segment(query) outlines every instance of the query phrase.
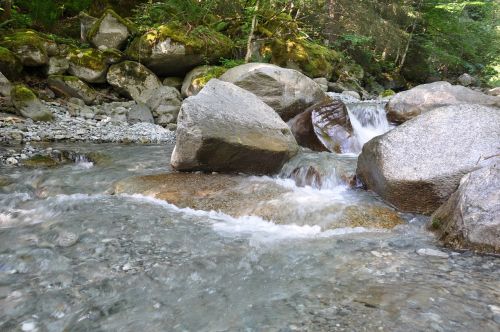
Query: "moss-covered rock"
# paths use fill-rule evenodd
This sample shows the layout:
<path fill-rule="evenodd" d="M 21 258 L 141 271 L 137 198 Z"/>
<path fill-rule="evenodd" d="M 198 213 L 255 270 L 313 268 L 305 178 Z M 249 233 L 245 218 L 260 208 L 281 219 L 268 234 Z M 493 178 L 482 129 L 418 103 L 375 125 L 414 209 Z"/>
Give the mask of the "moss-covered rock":
<path fill-rule="evenodd" d="M 53 115 L 51 111 L 41 102 L 31 89 L 22 84 L 17 84 L 12 87 L 11 94 L 11 99 L 14 106 L 18 113 L 24 117 L 33 119 L 35 121 L 53 121 Z"/>
<path fill-rule="evenodd" d="M 279 39 L 275 39 L 261 46 L 260 52 L 263 57 L 270 57 L 270 62 L 279 66 L 298 70 L 311 78 L 323 77 L 330 79 L 334 73 L 334 71 L 342 59 L 341 54 L 327 47 L 301 39 L 289 39 L 283 40 Z"/>
<path fill-rule="evenodd" d="M 196 28 L 189 32 L 183 26 L 176 24 L 168 24 L 149 31 L 141 36 L 135 38 L 126 52 L 131 58 L 145 64 L 158 75 L 162 76 L 171 75 L 182 75 L 196 66 L 206 63 L 216 62 L 222 57 L 228 56 L 233 48 L 233 43 L 229 38 L 218 32 L 202 26 Z"/>
<path fill-rule="evenodd" d="M 137 32 L 137 29 L 131 21 L 123 18 L 111 9 L 107 9 L 103 14 L 100 19 L 93 24 L 86 37 L 95 48 L 104 49 L 111 48 L 120 49 L 125 46 L 125 44 L 129 36 Z"/>
<path fill-rule="evenodd" d="M 57 51 L 57 46 L 55 42 L 47 38 L 43 34 L 30 30 L 20 31 L 4 36 L 0 42 L 0 45 L 8 49 L 17 55 L 23 65 L 30 67 L 36 67 L 46 65 L 49 59 L 49 55 L 54 55 Z"/>
<path fill-rule="evenodd" d="M 106 83 L 106 74 L 108 69 L 107 58 L 102 52 L 94 49 L 74 49 L 68 54 L 69 62 L 69 73 L 89 83 Z"/>
<path fill-rule="evenodd" d="M 110 65 L 115 64 L 116 64 L 122 61 L 126 58 L 125 54 L 117 49 L 113 48 L 108 48 L 102 51 L 102 55 L 104 58 L 106 63 Z"/>
<path fill-rule="evenodd" d="M 16 55 L 6 48 L 0 46 L 0 70 L 8 79 L 13 80 L 17 79 L 20 75 L 23 69 L 22 65 L 19 58 Z"/>
<path fill-rule="evenodd" d="M 88 105 L 92 104 L 96 99 L 97 95 L 94 89 L 90 87 L 84 82 L 77 77 L 73 76 L 53 75 L 48 77 L 48 84 L 51 90 L 52 90 L 57 94 L 61 96 L 78 98 L 81 99 Z"/>
<path fill-rule="evenodd" d="M 50 56 L 48 65 L 46 68 L 46 72 L 45 72 L 48 76 L 53 75 L 62 75 L 66 73 L 69 68 L 69 62 L 67 58 L 66 57 L 62 57 L 56 56 L 58 57 L 51 57 Z"/>
<path fill-rule="evenodd" d="M 227 70 L 226 68 L 218 66 L 201 66 L 195 68 L 188 73 L 185 78 L 182 86 L 181 91 L 183 97 L 187 97 L 195 95 L 213 78 L 218 78 L 224 74 Z"/>

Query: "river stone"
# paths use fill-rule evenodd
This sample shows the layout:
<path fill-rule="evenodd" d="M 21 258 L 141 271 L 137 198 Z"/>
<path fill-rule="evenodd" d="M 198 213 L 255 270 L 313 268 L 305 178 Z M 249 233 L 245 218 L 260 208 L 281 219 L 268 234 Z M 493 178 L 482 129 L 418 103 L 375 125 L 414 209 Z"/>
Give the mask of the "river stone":
<path fill-rule="evenodd" d="M 8 79 L 13 80 L 17 80 L 20 76 L 23 70 L 23 66 L 20 60 L 16 55 L 6 48 L 0 46 L 0 70 Z"/>
<path fill-rule="evenodd" d="M 0 72 L 0 95 L 5 97 L 9 97 L 11 92 L 12 86 L 12 85 L 8 79 Z"/>
<path fill-rule="evenodd" d="M 181 93 L 183 98 L 184 98 L 198 94 L 203 88 L 210 78 L 218 78 L 226 70 L 221 67 L 215 66 L 200 66 L 193 69 L 186 75 L 181 88 Z"/>
<path fill-rule="evenodd" d="M 23 85 L 19 84 L 14 86 L 11 90 L 11 99 L 14 106 L 18 113 L 24 117 L 33 119 L 35 121 L 53 121 L 53 114 L 38 98 L 29 88 Z"/>
<path fill-rule="evenodd" d="M 108 71 L 107 78 L 108 83 L 114 87 L 117 91 L 125 96 L 133 99 L 137 102 L 146 103 L 153 93 L 153 91 L 162 86 L 160 81 L 153 72 L 140 63 L 132 61 L 125 61 L 118 64 L 112 65 Z"/>
<path fill-rule="evenodd" d="M 69 68 L 68 72 L 72 75 L 75 76 L 88 83 L 106 83 L 106 74 L 109 67 L 106 60 L 107 60 L 103 53 L 94 49 L 78 49 L 70 52 L 68 56 L 69 62 Z"/>
<path fill-rule="evenodd" d="M 448 82 L 440 81 L 432 83 L 420 85 L 412 89 L 398 93 L 390 100 L 386 107 L 387 115 L 389 120 L 396 123 L 402 123 L 419 115 L 439 107 L 450 105 L 465 104 L 476 104 L 500 107 L 500 97 L 490 96 L 459 85 L 452 85 Z"/>
<path fill-rule="evenodd" d="M 47 76 L 54 75 L 62 75 L 64 74 L 68 71 L 69 67 L 69 60 L 64 57 L 51 57 L 50 56 L 48 65 L 46 69 L 46 74 Z"/>
<path fill-rule="evenodd" d="M 179 115 L 176 135 L 177 141 L 171 160 L 173 167 L 179 170 L 190 171 L 195 170 L 267 174 L 277 172 L 285 162 L 297 153 L 298 146 L 289 128 L 272 109 L 251 93 L 232 84 L 213 78 L 198 95 L 190 97 L 183 102 Z"/>
<path fill-rule="evenodd" d="M 91 16 L 86 13 L 82 11 L 82 12 L 79 13 L 78 17 L 80 21 L 80 37 L 82 42 L 88 42 L 87 37 L 88 34 L 95 22 L 98 21 L 98 18 Z"/>
<path fill-rule="evenodd" d="M 500 87 L 495 87 L 497 88 L 493 88 L 489 90 L 488 91 L 488 95 L 495 96 L 500 96 Z"/>
<path fill-rule="evenodd" d="M 18 31 L 4 36 L 0 41 L 0 46 L 6 47 L 19 58 L 23 66 L 30 67 L 40 67 L 48 64 L 49 56 L 57 54 L 57 45 L 54 41 L 47 39 L 37 32 L 30 30 L 25 31 Z"/>
<path fill-rule="evenodd" d="M 232 83 L 256 95 L 272 108 L 286 121 L 299 114 L 309 107 L 319 102 L 324 101 L 327 97 L 325 93 L 317 83 L 303 74 L 295 70 L 283 68 L 274 65 L 262 63 L 249 63 L 232 68 L 220 77 L 221 80 Z"/>
<path fill-rule="evenodd" d="M 475 78 L 470 75 L 466 73 L 464 73 L 458 77 L 458 82 L 463 86 L 469 86 L 476 82 Z"/>
<path fill-rule="evenodd" d="M 175 88 L 180 91 L 182 87 L 183 83 L 183 78 L 177 77 L 167 77 L 162 82 L 164 86 L 172 87 Z"/>
<path fill-rule="evenodd" d="M 315 151 L 328 151 L 340 153 L 351 151 L 350 147 L 351 143 L 352 128 L 346 106 L 342 101 L 337 100 L 320 103 L 312 106 L 302 113 L 292 119 L 288 123 L 299 145 L 303 146 Z"/>
<path fill-rule="evenodd" d="M 154 119 L 150 109 L 145 104 L 139 103 L 135 103 L 134 101 L 134 105 L 131 106 L 128 111 L 127 115 L 127 119 L 128 123 L 133 124 L 142 122 L 153 123 L 154 123 Z"/>
<path fill-rule="evenodd" d="M 358 161 L 357 176 L 368 188 L 376 192 L 385 200 L 402 211 L 430 214 L 438 208 L 458 188 L 461 177 L 488 162 L 488 157 L 498 154 L 498 142 L 500 142 L 500 113 L 498 109 L 479 105 L 470 105 L 447 106 L 425 113 L 383 135 L 376 137 L 364 145 L 363 149 Z"/>
<path fill-rule="evenodd" d="M 146 101 L 146 105 L 151 109 L 156 124 L 163 126 L 167 126 L 172 123 L 176 123 L 177 119 L 180 109 L 182 101 L 181 95 L 178 90 L 172 87 L 165 86 L 161 86 L 154 90 Z"/>
<path fill-rule="evenodd" d="M 457 191 L 433 214 L 429 226 L 437 232 L 442 240 L 447 244 L 459 248 L 469 248 L 500 253 L 500 159 L 497 155 L 493 164 L 470 173 L 464 176 Z"/>
<path fill-rule="evenodd" d="M 73 76 L 51 75 L 47 80 L 49 87 L 52 90 L 57 94 L 61 96 L 78 98 L 83 100 L 87 105 L 91 105 L 97 98 L 97 94 L 94 89 L 89 86 L 84 82 L 77 77 Z"/>
<path fill-rule="evenodd" d="M 130 35 L 134 30 L 132 22 L 128 22 L 113 11 L 114 10 L 109 9 L 103 13 L 101 18 L 95 22 L 88 33 L 87 38 L 93 46 L 99 49 L 106 49 L 108 48 L 121 49 L 125 44 Z"/>
<path fill-rule="evenodd" d="M 317 83 L 325 93 L 326 92 L 328 91 L 328 82 L 327 78 L 322 77 L 320 78 L 316 78 L 312 80 Z"/>

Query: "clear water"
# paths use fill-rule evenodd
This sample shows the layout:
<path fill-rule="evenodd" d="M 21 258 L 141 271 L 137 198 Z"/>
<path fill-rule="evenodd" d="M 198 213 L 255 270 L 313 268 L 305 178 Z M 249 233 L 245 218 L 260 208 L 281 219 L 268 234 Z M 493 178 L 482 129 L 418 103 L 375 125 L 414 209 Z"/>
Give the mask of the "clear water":
<path fill-rule="evenodd" d="M 252 216 L 235 219 L 221 213 L 181 209 L 161 201 L 136 195 L 108 195 L 108 191 L 114 181 L 133 175 L 169 172 L 168 159 L 172 147 L 152 146 L 79 145 L 68 147 L 81 152 L 97 150 L 111 156 L 111 161 L 102 165 L 90 165 L 87 161 L 52 169 L 0 168 L 0 177 L 10 185 L 0 187 L 0 331 L 387 331 L 498 331 L 500 326 L 500 258 L 469 253 L 455 253 L 441 247 L 424 228 L 426 218 L 419 216 L 405 216 L 406 223 L 388 231 L 353 228 L 329 229 L 321 225 L 322 214 L 292 214 L 288 223 L 275 224 Z M 298 188 L 290 181 L 262 178 L 261 181 L 273 181 L 293 189 L 292 200 L 280 208 L 291 210 L 323 204 L 381 204 L 376 197 L 343 187 L 320 190 L 310 187 Z M 450 254 L 448 258 L 421 256 L 416 251 L 422 248 L 438 249 Z"/>

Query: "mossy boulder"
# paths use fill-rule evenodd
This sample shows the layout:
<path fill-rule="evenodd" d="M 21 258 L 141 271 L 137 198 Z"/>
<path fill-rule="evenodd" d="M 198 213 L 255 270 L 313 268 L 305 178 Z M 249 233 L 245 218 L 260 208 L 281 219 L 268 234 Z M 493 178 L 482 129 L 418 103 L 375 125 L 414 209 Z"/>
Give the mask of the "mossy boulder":
<path fill-rule="evenodd" d="M 261 55 L 265 57 L 270 57 L 270 62 L 279 66 L 298 70 L 312 78 L 324 77 L 330 79 L 334 74 L 335 69 L 341 61 L 342 57 L 341 54 L 327 47 L 302 39 L 275 39 L 264 44 L 260 50 Z"/>
<path fill-rule="evenodd" d="M 89 86 L 84 82 L 77 77 L 73 76 L 53 75 L 48 77 L 48 82 L 49 88 L 57 94 L 61 96 L 68 97 L 72 97 L 81 99 L 88 105 L 92 104 L 97 98 L 97 94 L 94 89 Z"/>
<path fill-rule="evenodd" d="M 107 63 L 107 58 L 101 51 L 93 49 L 74 49 L 68 54 L 69 64 L 69 73 L 74 76 L 76 76 L 86 82 L 91 83 L 106 83 L 106 74 L 109 67 Z"/>
<path fill-rule="evenodd" d="M 20 60 L 23 65 L 29 67 L 35 67 L 47 65 L 49 60 L 49 56 L 57 54 L 57 44 L 42 34 L 31 30 L 19 31 L 3 37 L 0 43 L 0 45 L 12 51 Z"/>
<path fill-rule="evenodd" d="M 120 93 L 125 96 L 133 99 L 138 102 L 145 103 L 149 98 L 153 92 L 153 91 L 162 86 L 161 82 L 153 72 L 138 62 L 130 61 L 125 61 L 111 66 L 107 75 L 107 82 L 111 85 Z"/>
<path fill-rule="evenodd" d="M 13 80 L 17 79 L 20 75 L 23 69 L 20 59 L 13 53 L 8 49 L 4 47 L 0 47 L 0 70 L 8 79 Z"/>
<path fill-rule="evenodd" d="M 56 57 L 51 57 L 50 56 L 48 65 L 46 68 L 46 73 L 48 76 L 53 75 L 62 75 L 66 73 L 68 71 L 69 67 L 69 62 L 67 58 L 58 56 Z"/>
<path fill-rule="evenodd" d="M 111 9 L 107 9 L 103 14 L 100 19 L 95 21 L 87 35 L 87 40 L 95 47 L 99 49 L 105 49 L 110 48 L 121 49 L 125 46 L 126 42 L 130 35 L 138 31 L 132 22 L 123 18 Z"/>
<path fill-rule="evenodd" d="M 168 24 L 152 29 L 141 36 L 135 38 L 126 52 L 131 58 L 145 64 L 149 68 L 158 75 L 162 76 L 175 75 L 183 75 L 193 68 L 204 63 L 215 63 L 222 57 L 229 56 L 233 47 L 233 43 L 229 38 L 218 32 L 202 26 L 196 28 L 189 32 L 183 26 L 176 24 Z"/>
<path fill-rule="evenodd" d="M 102 55 L 104 58 L 105 62 L 109 65 L 116 64 L 122 61 L 126 58 L 125 54 L 117 49 L 113 48 L 108 48 L 102 51 Z"/>
<path fill-rule="evenodd" d="M 18 113 L 24 117 L 33 119 L 35 121 L 53 121 L 53 115 L 51 111 L 47 108 L 29 88 L 21 84 L 17 84 L 12 87 L 11 94 L 11 99 L 14 106 Z"/>
<path fill-rule="evenodd" d="M 181 93 L 184 98 L 195 95 L 213 78 L 218 78 L 224 74 L 227 70 L 226 68 L 218 66 L 201 66 L 195 68 L 188 73 L 185 78 L 181 89 Z"/>

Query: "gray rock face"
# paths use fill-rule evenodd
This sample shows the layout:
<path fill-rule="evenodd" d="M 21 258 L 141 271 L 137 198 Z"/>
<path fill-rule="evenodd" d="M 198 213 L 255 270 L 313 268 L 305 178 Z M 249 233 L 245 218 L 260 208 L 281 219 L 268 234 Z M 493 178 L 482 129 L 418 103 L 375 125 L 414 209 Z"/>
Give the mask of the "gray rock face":
<path fill-rule="evenodd" d="M 178 90 L 172 87 L 162 86 L 153 91 L 150 95 L 146 100 L 146 104 L 152 112 L 156 124 L 163 126 L 166 126 L 171 123 L 176 123 L 178 114 L 180 110 L 182 99 L 180 94 Z"/>
<path fill-rule="evenodd" d="M 0 95 L 3 96 L 7 97 L 10 96 L 12 85 L 8 79 L 0 72 Z"/>
<path fill-rule="evenodd" d="M 35 121 L 53 121 L 53 114 L 36 96 L 30 89 L 23 85 L 15 85 L 11 91 L 11 99 L 14 106 L 18 113 L 24 117 L 33 119 Z"/>
<path fill-rule="evenodd" d="M 497 88 L 493 88 L 489 90 L 488 91 L 488 95 L 495 96 L 500 96 L 500 87 L 495 87 Z"/>
<path fill-rule="evenodd" d="M 61 96 L 78 98 L 81 99 L 88 105 L 92 104 L 97 98 L 97 94 L 94 89 L 89 86 L 84 82 L 78 78 L 73 76 L 51 75 L 53 76 L 49 76 L 48 81 L 49 88 L 57 94 Z"/>
<path fill-rule="evenodd" d="M 145 105 L 140 103 L 134 103 L 135 105 L 131 106 L 129 110 L 127 115 L 127 119 L 128 123 L 133 124 L 139 123 L 141 122 L 154 123 L 154 119 L 150 109 Z"/>
<path fill-rule="evenodd" d="M 329 91 L 328 90 L 328 83 L 329 83 L 327 79 L 323 77 L 321 78 L 316 78 L 312 80 L 319 85 L 320 85 L 321 89 L 325 92 Z"/>
<path fill-rule="evenodd" d="M 131 32 L 124 19 L 111 10 L 107 10 L 99 20 L 95 22 L 90 30 L 87 38 L 88 38 L 93 46 L 99 49 L 105 49 L 109 48 L 120 49 L 124 46 L 126 41 L 129 37 Z"/>
<path fill-rule="evenodd" d="M 46 75 L 50 76 L 51 75 L 62 75 L 66 73 L 68 71 L 69 67 L 69 60 L 64 57 L 51 57 L 50 56 L 48 65 L 46 71 Z"/>
<path fill-rule="evenodd" d="M 292 118 L 314 104 L 324 101 L 327 97 L 325 93 L 318 84 L 311 79 L 296 70 L 281 68 L 274 65 L 258 63 L 250 63 L 232 68 L 220 77 L 221 80 L 230 82 L 244 89 L 253 93 L 270 106 L 286 121 Z"/>
<path fill-rule="evenodd" d="M 153 91 L 162 86 L 161 82 L 156 76 L 156 75 L 143 65 L 137 62 L 131 61 L 125 61 L 111 66 L 107 75 L 107 82 L 114 87 L 117 91 L 126 96 L 133 99 L 138 102 L 146 103 Z"/>
<path fill-rule="evenodd" d="M 182 87 L 183 83 L 183 78 L 177 77 L 168 77 L 164 79 L 162 83 L 165 86 L 173 87 L 180 91 Z"/>
<path fill-rule="evenodd" d="M 440 81 L 428 84 L 424 84 L 403 92 L 397 93 L 389 102 L 386 107 L 388 117 L 390 121 L 397 123 L 402 123 L 419 115 L 442 106 L 462 104 L 476 104 L 500 107 L 500 98 L 487 95 L 467 88 L 459 85 L 452 85 L 447 82 Z"/>
<path fill-rule="evenodd" d="M 210 71 L 214 71 L 220 67 L 214 66 L 208 66 L 200 66 L 195 68 L 189 72 L 186 75 L 181 88 L 181 93 L 184 98 L 198 94 L 203 88 L 206 83 L 205 80 L 200 80 L 202 77 L 207 75 Z"/>
<path fill-rule="evenodd" d="M 272 109 L 254 95 L 232 84 L 213 78 L 197 96 L 187 98 L 183 103 L 179 115 L 176 135 L 177 143 L 172 155 L 171 163 L 174 168 L 185 171 L 201 170 L 205 171 L 242 172 L 256 174 L 266 174 L 278 172 L 283 164 L 297 153 L 298 146 L 289 128 Z"/>
<path fill-rule="evenodd" d="M 458 188 L 461 177 L 488 162 L 488 157 L 499 154 L 500 130 L 500 113 L 498 109 L 479 105 L 454 105 L 440 108 L 426 113 L 404 124 L 381 136 L 376 137 L 364 145 L 362 152 L 358 159 L 357 176 L 367 187 L 380 195 L 383 199 L 404 211 L 431 214 Z"/>
<path fill-rule="evenodd" d="M 438 232 L 440 236 L 447 244 L 460 248 L 464 247 L 489 251 L 500 252 L 500 161 L 498 157 L 491 165 L 472 172 L 464 176 L 457 191 L 432 215 L 430 227 Z"/>
<path fill-rule="evenodd" d="M 88 32 L 89 32 L 94 24 L 98 19 L 95 17 L 89 15 L 84 12 L 80 12 L 79 14 L 80 26 L 80 33 L 81 41 L 84 42 L 88 42 L 87 37 Z"/>
<path fill-rule="evenodd" d="M 458 77 L 458 82 L 463 86 L 469 86 L 476 82 L 475 78 L 470 75 L 466 73 L 463 74 Z"/>

